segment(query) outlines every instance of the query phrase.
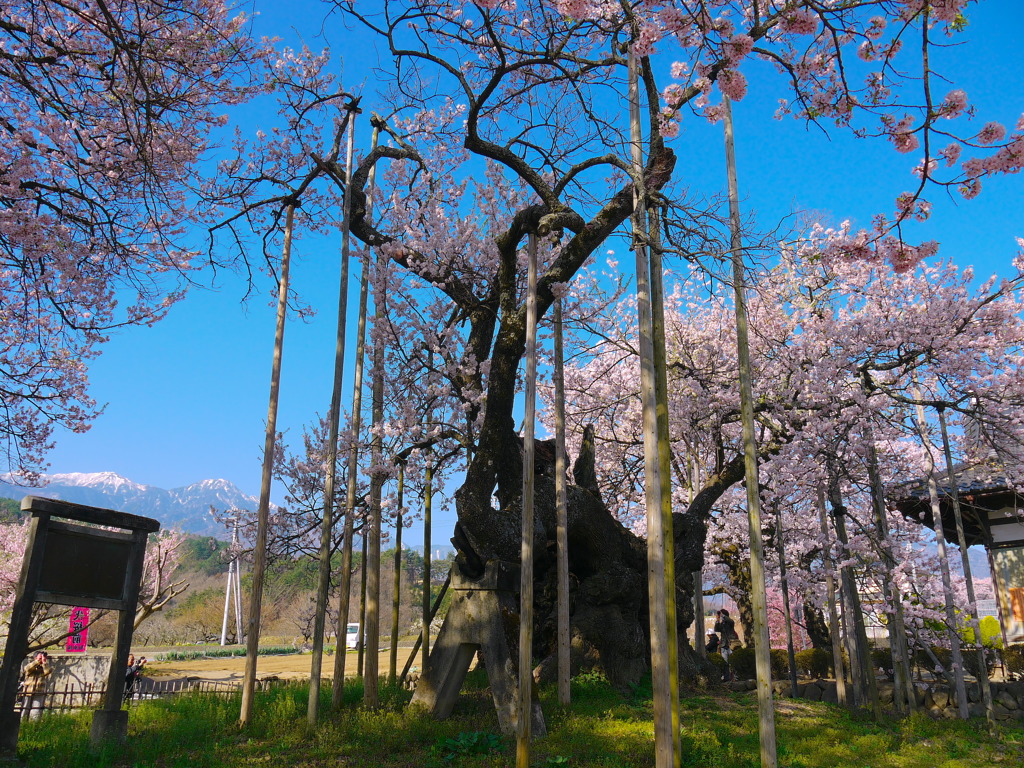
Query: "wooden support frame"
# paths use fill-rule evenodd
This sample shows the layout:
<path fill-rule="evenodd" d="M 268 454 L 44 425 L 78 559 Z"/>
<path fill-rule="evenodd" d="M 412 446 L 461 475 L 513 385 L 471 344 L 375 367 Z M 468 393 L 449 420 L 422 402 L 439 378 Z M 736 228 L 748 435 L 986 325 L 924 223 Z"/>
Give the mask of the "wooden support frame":
<path fill-rule="evenodd" d="M 422 708 L 440 720 L 451 714 L 474 656 L 478 653 L 488 674 L 489 684 L 502 733 L 511 735 L 517 731 L 519 687 L 516 671 L 517 664 L 512 652 L 518 632 L 518 621 L 509 620 L 518 614 L 520 604 L 516 594 L 520 574 L 517 565 L 499 561 L 489 561 L 481 578 L 475 581 L 463 575 L 457 562 L 450 573 L 453 598 L 441 629 L 433 644 L 428 661 L 423 670 L 410 706 Z M 546 727 L 539 701 L 531 691 L 530 731 L 533 738 L 546 736 Z"/>

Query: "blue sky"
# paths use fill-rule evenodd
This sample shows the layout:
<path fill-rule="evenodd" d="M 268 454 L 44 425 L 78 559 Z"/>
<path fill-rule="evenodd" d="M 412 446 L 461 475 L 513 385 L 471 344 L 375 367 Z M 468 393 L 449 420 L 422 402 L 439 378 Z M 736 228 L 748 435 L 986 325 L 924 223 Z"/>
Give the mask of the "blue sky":
<path fill-rule="evenodd" d="M 250 494 L 258 495 L 274 323 L 270 292 L 242 304 L 244 285 L 230 275 L 221 275 L 216 291 L 195 290 L 157 326 L 117 333 L 91 367 L 92 394 L 107 409 L 85 435 L 58 434 L 49 472 L 115 472 L 142 483 L 171 488 L 208 478 L 226 478 Z M 914 185 L 910 170 L 919 157 L 899 154 L 877 140 L 857 140 L 838 130 L 831 137 L 791 119 L 772 120 L 780 93 L 761 87 L 763 64 L 743 67 L 751 83 L 749 96 L 734 106 L 741 194 L 745 210 L 756 211 L 765 228 L 795 210 L 815 210 L 837 222 L 848 217 L 865 226 L 875 212 L 891 213 L 895 196 Z M 293 445 L 300 443 L 302 426 L 326 410 L 330 395 L 339 246 L 331 241 L 309 240 L 297 243 L 292 284 L 320 312 L 311 323 L 290 322 L 286 331 L 279 423 Z M 1024 55 L 1017 39 L 1024 15 L 1017 0 L 1004 0 L 973 7 L 965 40 L 983 44 L 944 52 L 958 83 L 979 106 L 982 120 L 997 119 L 1012 127 L 1024 109 Z M 953 200 L 933 191 L 934 215 L 912 232 L 914 238 L 939 240 L 942 254 L 962 265 L 975 264 L 980 276 L 1008 272 L 1017 236 L 1023 236 L 1021 178 L 987 180 L 983 194 L 973 201 Z M 372 41 L 328 19 L 328 40 L 318 37 L 323 6 L 315 0 L 257 3 L 256 32 L 275 34 L 287 44 L 297 45 L 298 33 L 291 25 L 302 22 L 302 38 L 314 49 L 329 43 L 345 52 L 345 84 L 350 90 L 365 82 L 364 109 L 380 109 L 373 96 L 371 67 L 376 61 Z M 706 194 L 723 190 L 725 175 L 721 128 L 693 117 L 672 144 L 680 156 L 677 177 Z M 433 540 L 445 543 L 455 519 L 453 511 L 438 520 Z M 362 123 L 356 143 L 366 147 L 370 126 Z M 417 526 L 405 539 L 414 544 L 421 536 Z M 353 354 L 348 352 L 347 389 Z"/>

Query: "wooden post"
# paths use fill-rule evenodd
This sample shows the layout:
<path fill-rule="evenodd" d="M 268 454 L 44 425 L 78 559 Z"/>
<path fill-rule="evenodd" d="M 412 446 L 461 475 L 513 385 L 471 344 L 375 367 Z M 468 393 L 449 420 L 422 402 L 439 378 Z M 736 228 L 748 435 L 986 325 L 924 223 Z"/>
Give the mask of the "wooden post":
<path fill-rule="evenodd" d="M 557 655 L 558 699 L 563 708 L 571 704 L 570 668 L 569 568 L 568 570 L 566 460 L 565 437 L 564 363 L 562 305 L 560 297 L 555 297 L 553 311 L 554 337 L 554 369 L 553 374 L 555 394 L 555 469 L 557 600 Z"/>
<path fill-rule="evenodd" d="M 378 469 L 371 471 L 369 516 L 366 521 L 368 550 L 366 569 L 366 618 L 365 635 L 367 648 L 364 665 L 364 706 L 371 709 L 379 707 L 380 592 L 382 509 L 382 496 L 384 477 Z M 372 347 L 372 416 L 371 467 L 378 468 L 383 464 L 383 442 L 380 428 L 384 419 L 384 361 L 382 339 L 378 336 Z M 386 267 L 378 255 L 376 272 L 374 276 L 374 330 L 378 332 L 384 326 L 385 306 L 383 283 Z"/>
<path fill-rule="evenodd" d="M 896 564 L 892 551 L 884 498 L 884 491 L 878 465 L 877 453 L 873 436 L 873 430 L 869 430 L 866 436 L 868 444 L 868 469 L 876 528 L 879 537 L 883 560 L 883 591 L 891 606 L 889 628 L 890 647 L 893 657 L 895 684 L 894 700 L 898 711 L 902 711 L 904 698 L 908 713 L 916 712 L 916 695 L 912 681 L 904 618 L 902 589 L 893 575 Z"/>
<path fill-rule="evenodd" d="M 530 743 L 532 736 L 532 700 L 533 578 L 534 498 L 534 442 L 537 368 L 536 351 L 537 312 L 536 307 L 537 275 L 537 235 L 531 232 L 528 236 L 528 276 L 526 302 L 526 361 L 523 452 L 522 519 L 519 646 L 519 683 L 516 728 L 516 768 L 530 768 Z"/>
<path fill-rule="evenodd" d="M 937 472 L 928 439 L 926 418 L 924 406 L 918 403 L 916 409 L 918 428 L 926 456 L 927 470 L 927 482 L 938 556 L 943 587 L 947 633 L 952 652 L 953 680 L 956 691 L 959 718 L 966 720 L 969 716 L 963 662 L 952 590 L 952 586 L 941 513 L 941 508 L 936 477 Z M 921 400 L 918 392 L 916 398 Z"/>
<path fill-rule="evenodd" d="M 243 727 L 251 721 L 257 666 L 262 600 L 267 557 L 266 553 L 271 485 L 276 434 L 276 420 L 278 407 L 280 376 L 288 295 L 288 285 L 295 202 L 291 201 L 287 206 L 283 250 L 280 271 L 276 326 L 261 483 L 261 491 L 257 517 L 257 535 L 254 547 L 254 562 L 247 632 L 247 654 L 242 686 L 241 706 L 239 720 Z"/>
<path fill-rule="evenodd" d="M 704 614 L 705 610 L 703 596 L 703 570 L 697 570 L 692 573 L 694 595 L 693 599 L 694 613 L 694 647 L 699 655 L 706 658 L 707 652 L 705 639 L 707 634 Z"/>
<path fill-rule="evenodd" d="M 700 656 L 707 658 L 707 652 L 705 640 L 706 636 L 704 595 L 704 582 L 702 569 L 698 569 L 692 573 L 694 595 L 693 599 L 694 611 L 694 647 Z M 691 453 L 687 461 L 688 491 L 688 504 L 692 505 L 700 479 L 700 470 L 695 457 L 696 453 Z"/>
<path fill-rule="evenodd" d="M 882 716 L 877 684 L 868 644 L 861 602 L 853 568 L 848 565 L 841 567 L 841 582 L 845 597 L 851 672 L 859 705 L 871 707 L 874 718 L 879 722 Z M 845 523 L 845 518 L 848 512 L 843 501 L 838 476 L 834 474 L 831 479 L 829 492 L 837 538 L 842 547 L 848 552 L 849 541 Z"/>
<path fill-rule="evenodd" d="M 364 665 L 367 641 L 366 634 L 367 627 L 366 614 L 367 579 L 368 549 L 368 532 L 367 517 L 364 516 L 361 528 L 360 600 L 359 605 L 359 635 L 357 655 L 357 676 L 364 677 Z"/>
<path fill-rule="evenodd" d="M 779 560 L 780 578 L 786 631 L 789 674 L 791 685 L 791 694 L 793 698 L 798 698 L 795 653 L 792 626 L 792 616 L 790 604 L 783 528 L 781 510 L 777 504 L 775 510 L 776 532 L 775 530 L 776 549 Z"/>
<path fill-rule="evenodd" d="M 760 740 L 762 768 L 775 768 L 777 764 L 777 749 L 771 681 L 770 655 L 760 510 L 757 450 L 754 431 L 753 402 L 745 292 L 745 285 L 738 189 L 730 98 L 723 95 L 727 173 L 730 216 L 732 270 L 734 285 L 742 429 L 744 447 L 751 571 L 751 599 L 754 617 Z"/>
<path fill-rule="evenodd" d="M 976 602 L 976 596 L 959 499 L 958 479 L 954 469 L 943 407 L 937 409 L 941 433 L 955 521 L 968 600 L 970 605 L 969 614 L 970 624 L 974 633 L 977 646 L 978 678 L 986 711 L 986 716 L 990 729 L 994 728 L 995 722 L 992 694 L 987 669 Z"/>
<path fill-rule="evenodd" d="M 432 451 L 428 449 L 425 459 L 424 488 L 423 547 L 423 574 L 422 637 L 421 641 L 422 651 L 421 671 L 425 669 L 430 650 L 430 627 L 432 619 L 431 604 L 432 577 L 431 573 L 432 521 L 432 513 L 433 459 Z"/>
<path fill-rule="evenodd" d="M 354 146 L 354 132 L 355 112 L 350 108 L 347 117 L 347 142 L 340 275 L 333 378 L 325 461 L 325 479 L 314 627 L 307 718 L 311 725 L 317 722 L 319 708 L 323 650 L 331 571 L 331 549 L 334 527 L 334 507 L 337 469 L 337 458 L 342 388 L 345 359 L 349 273 L 349 245 L 351 206 L 352 202 L 351 182 Z M 335 653 L 345 654 L 344 635 L 338 635 L 338 648 Z"/>
<path fill-rule="evenodd" d="M 402 546 L 404 487 L 404 476 L 405 464 L 404 460 L 399 463 L 398 492 L 398 508 L 396 516 L 396 531 L 393 575 L 391 637 L 391 644 L 389 664 L 389 679 L 394 684 L 397 679 L 397 661 L 399 634 L 400 606 L 402 563 Z"/>
<path fill-rule="evenodd" d="M 681 759 L 681 745 L 678 684 L 679 680 L 678 648 L 679 644 L 677 615 L 674 543 L 674 529 L 672 515 L 672 452 L 669 428 L 662 252 L 660 238 L 660 218 L 656 207 L 644 205 L 649 218 L 644 233 L 649 244 L 650 286 L 652 313 L 652 348 L 655 372 L 655 393 L 661 490 L 661 516 L 664 575 L 666 594 L 666 617 L 670 696 L 674 761 L 678 765 Z"/>
<path fill-rule="evenodd" d="M 370 248 L 365 248 L 363 253 L 357 326 L 357 343 L 353 387 L 353 403 L 351 415 L 351 440 L 347 471 L 346 514 L 343 532 L 342 562 L 339 595 L 338 627 L 337 634 L 339 647 L 345 637 L 345 647 L 340 647 L 335 656 L 334 677 L 332 683 L 332 707 L 337 708 L 342 702 L 347 660 L 347 627 L 350 610 L 350 601 L 352 566 L 352 542 L 354 527 L 357 490 L 359 443 L 361 428 L 362 396 L 365 353 L 366 324 L 370 262 Z M 371 217 L 376 173 L 375 166 L 370 172 L 366 204 L 367 220 Z M 379 136 L 379 128 L 374 124 L 371 140 L 371 153 L 376 147 Z M 363 628 L 361 623 L 359 645 L 361 659 Z M 365 557 L 362 564 L 365 574 Z M 359 675 L 363 666 L 359 663 Z"/>
<path fill-rule="evenodd" d="M 673 768 L 677 763 L 678 734 L 673 723 L 671 660 L 669 644 L 668 603 L 675 595 L 669 593 L 665 577 L 665 553 L 661 464 L 659 449 L 657 407 L 657 375 L 655 362 L 653 320 L 646 231 L 645 196 L 643 185 L 643 157 L 636 55 L 631 46 L 629 53 L 629 107 L 631 131 L 631 153 L 634 191 L 633 244 L 636 260 L 639 348 L 644 436 L 644 478 L 647 525 L 648 587 L 655 740 L 655 768 Z"/>
<path fill-rule="evenodd" d="M 828 528 L 824 489 L 819 486 L 817 490 L 817 504 L 819 512 L 819 521 L 823 550 L 822 554 L 826 585 L 826 598 L 828 609 L 829 628 L 832 647 L 834 671 L 837 689 L 837 702 L 842 706 L 847 706 L 846 678 L 842 657 L 842 647 L 841 630 L 836 610 L 836 594 L 831 553 L 831 539 Z"/>

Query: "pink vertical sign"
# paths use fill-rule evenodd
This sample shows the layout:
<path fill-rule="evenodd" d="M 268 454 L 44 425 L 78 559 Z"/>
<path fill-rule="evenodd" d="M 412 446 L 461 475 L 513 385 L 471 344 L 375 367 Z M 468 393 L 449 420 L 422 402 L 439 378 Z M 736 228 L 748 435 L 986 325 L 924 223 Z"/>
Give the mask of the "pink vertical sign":
<path fill-rule="evenodd" d="M 84 652 L 86 649 L 90 609 L 87 607 L 73 607 L 71 613 L 69 631 L 69 635 L 66 645 L 66 651 L 71 652 Z"/>

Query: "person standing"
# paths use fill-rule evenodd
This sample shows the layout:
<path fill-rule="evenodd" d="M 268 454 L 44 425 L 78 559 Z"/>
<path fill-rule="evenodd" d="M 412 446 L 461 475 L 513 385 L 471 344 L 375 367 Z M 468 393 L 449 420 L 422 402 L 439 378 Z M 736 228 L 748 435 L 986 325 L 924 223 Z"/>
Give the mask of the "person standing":
<path fill-rule="evenodd" d="M 723 658 L 728 662 L 735 643 L 738 643 L 738 636 L 736 633 L 734 620 L 730 617 L 727 609 L 722 608 L 717 612 L 714 630 L 720 637 L 720 644 L 719 651 Z M 731 668 L 727 668 L 725 680 L 732 680 Z"/>
<path fill-rule="evenodd" d="M 714 632 L 707 632 L 707 639 L 705 643 L 705 649 L 708 654 L 719 652 L 720 649 L 719 644 L 719 636 Z"/>
<path fill-rule="evenodd" d="M 123 696 L 123 700 L 127 703 L 135 696 L 138 690 L 139 679 L 147 660 L 144 656 L 136 663 L 134 654 L 129 654 L 125 680 L 125 686 Z"/>
<path fill-rule="evenodd" d="M 44 704 L 46 679 L 52 672 L 48 654 L 44 651 L 40 651 L 24 671 L 23 675 L 22 692 L 23 696 L 22 717 L 26 719 L 35 720 L 40 718 Z"/>
<path fill-rule="evenodd" d="M 735 630 L 735 625 L 734 621 L 730 616 L 728 610 L 723 608 L 718 611 L 714 627 L 714 631 L 719 635 L 721 651 L 726 660 L 738 641 L 738 636 Z"/>

